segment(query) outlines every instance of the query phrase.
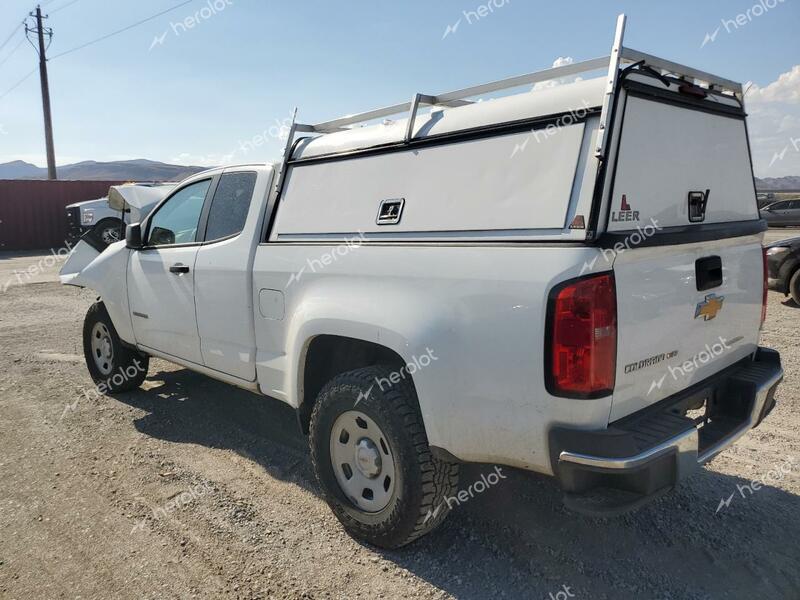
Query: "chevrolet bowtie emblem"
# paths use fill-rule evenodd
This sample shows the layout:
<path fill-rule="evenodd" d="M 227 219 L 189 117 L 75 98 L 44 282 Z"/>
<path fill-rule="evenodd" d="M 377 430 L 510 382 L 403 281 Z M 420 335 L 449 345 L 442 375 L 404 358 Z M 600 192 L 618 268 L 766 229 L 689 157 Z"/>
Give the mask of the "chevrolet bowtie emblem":
<path fill-rule="evenodd" d="M 722 308 L 723 306 L 724 296 L 718 296 L 715 294 L 708 294 L 703 301 L 697 304 L 694 317 L 696 319 L 702 315 L 704 321 L 708 321 L 714 319 Z"/>

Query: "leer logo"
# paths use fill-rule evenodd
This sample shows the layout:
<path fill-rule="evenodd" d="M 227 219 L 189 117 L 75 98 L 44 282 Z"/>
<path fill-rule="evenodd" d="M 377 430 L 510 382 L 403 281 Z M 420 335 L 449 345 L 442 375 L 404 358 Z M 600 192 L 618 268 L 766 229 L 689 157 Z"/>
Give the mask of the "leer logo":
<path fill-rule="evenodd" d="M 714 319 L 722 308 L 724 300 L 724 296 L 718 296 L 715 294 L 708 294 L 703 301 L 697 304 L 694 317 L 696 319 L 702 315 L 704 321 L 708 321 Z"/>
<path fill-rule="evenodd" d="M 633 210 L 630 204 L 628 203 L 626 194 L 623 194 L 619 211 L 612 211 L 611 218 L 611 222 L 618 222 L 639 221 L 639 211 Z"/>

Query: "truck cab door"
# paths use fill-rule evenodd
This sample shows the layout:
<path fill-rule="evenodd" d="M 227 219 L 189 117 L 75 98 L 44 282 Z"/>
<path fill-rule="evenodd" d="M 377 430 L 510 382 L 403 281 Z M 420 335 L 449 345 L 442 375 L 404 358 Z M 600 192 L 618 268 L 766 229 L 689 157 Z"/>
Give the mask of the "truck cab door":
<path fill-rule="evenodd" d="M 194 363 L 203 364 L 195 308 L 195 264 L 200 243 L 200 224 L 206 202 L 215 181 L 212 176 L 187 183 L 175 191 L 146 222 L 143 238 L 144 247 L 131 253 L 128 270 L 128 292 L 133 328 L 137 343 L 146 349 L 152 349 Z"/>
<path fill-rule="evenodd" d="M 198 252 L 195 271 L 195 296 L 197 320 L 203 364 L 210 368 L 249 382 L 256 381 L 255 363 L 256 353 L 253 296 L 253 262 L 264 216 L 264 203 L 271 185 L 272 171 L 264 167 L 251 167 L 228 168 L 221 176 L 211 199 L 203 233 L 203 243 Z"/>

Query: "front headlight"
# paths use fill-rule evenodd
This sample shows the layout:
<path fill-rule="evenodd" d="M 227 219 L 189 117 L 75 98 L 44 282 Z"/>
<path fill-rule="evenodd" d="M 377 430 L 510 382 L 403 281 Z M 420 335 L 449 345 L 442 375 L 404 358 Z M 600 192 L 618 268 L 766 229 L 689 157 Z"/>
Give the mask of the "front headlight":
<path fill-rule="evenodd" d="M 770 256 L 781 254 L 790 250 L 791 249 L 787 247 L 783 247 L 777 246 L 779 247 L 772 247 L 767 249 L 766 252 L 767 255 Z"/>
<path fill-rule="evenodd" d="M 91 225 L 94 220 L 94 211 L 91 209 L 87 209 L 82 212 L 82 225 Z"/>

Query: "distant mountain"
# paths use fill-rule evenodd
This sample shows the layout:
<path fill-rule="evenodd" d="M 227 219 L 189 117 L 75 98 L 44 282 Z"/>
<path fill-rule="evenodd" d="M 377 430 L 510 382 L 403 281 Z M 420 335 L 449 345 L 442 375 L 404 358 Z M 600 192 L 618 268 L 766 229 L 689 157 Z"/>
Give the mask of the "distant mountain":
<path fill-rule="evenodd" d="M 107 162 L 85 161 L 73 164 L 59 166 L 57 170 L 58 178 L 63 180 L 154 181 L 179 181 L 193 174 L 206 169 L 208 167 L 174 165 L 143 159 Z M 0 179 L 47 179 L 47 169 L 22 161 L 14 161 L 7 163 L 0 164 Z"/>
<path fill-rule="evenodd" d="M 800 176 L 783 176 L 785 177 L 773 178 L 755 178 L 756 184 L 757 191 L 795 191 L 800 190 Z"/>
<path fill-rule="evenodd" d="M 6 163 L 0 165 L 0 179 L 25 179 L 38 177 L 43 171 L 46 177 L 46 169 L 42 169 L 32 164 L 18 160 Z"/>

